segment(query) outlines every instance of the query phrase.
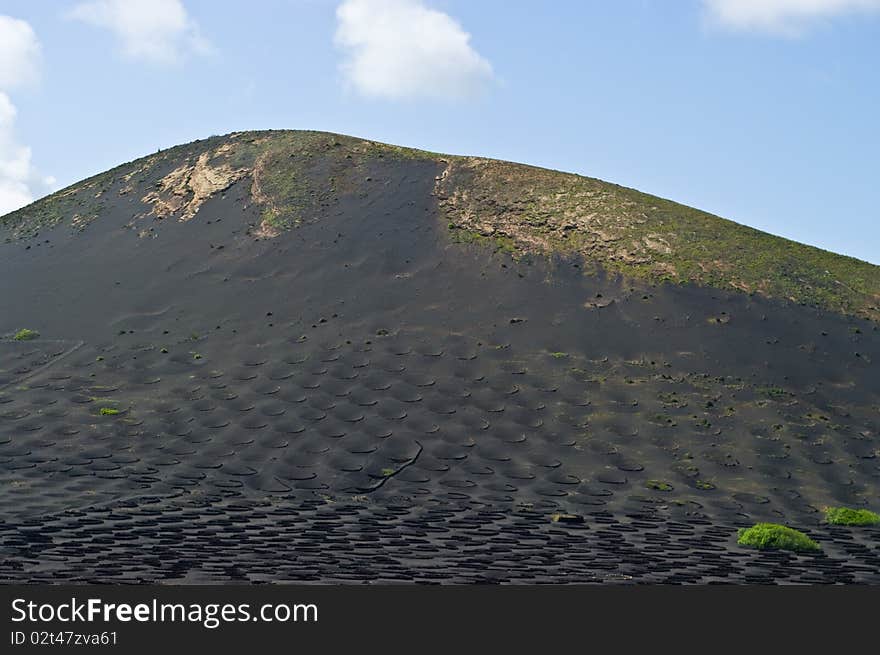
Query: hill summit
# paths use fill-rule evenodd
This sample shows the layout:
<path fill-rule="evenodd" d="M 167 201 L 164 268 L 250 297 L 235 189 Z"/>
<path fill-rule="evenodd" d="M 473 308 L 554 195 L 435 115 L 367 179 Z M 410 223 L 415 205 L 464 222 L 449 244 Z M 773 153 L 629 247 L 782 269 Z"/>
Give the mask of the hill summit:
<path fill-rule="evenodd" d="M 590 178 L 486 159 L 433 154 L 324 132 L 232 133 L 161 151 L 72 186 L 0 219 L 0 580 L 7 582 L 419 581 L 878 582 L 877 528 L 871 521 L 880 504 L 879 267 L 777 238 L 678 204 Z M 759 552 L 766 544 L 798 547 L 798 556 Z"/>
<path fill-rule="evenodd" d="M 318 217 L 320 210 L 353 193 L 369 197 L 370 190 L 384 181 L 368 174 L 378 159 L 388 162 L 414 161 L 433 164 L 438 174 L 430 192 L 444 222 L 457 240 L 485 241 L 520 255 L 557 253 L 582 257 L 586 265 L 651 282 L 691 283 L 745 292 L 880 319 L 880 267 L 767 234 L 676 203 L 596 179 L 490 159 L 437 154 L 333 134 L 303 131 L 236 132 L 173 148 L 132 162 L 74 185 L 2 218 L 3 228 L 15 238 L 24 238 L 61 223 L 80 230 L 100 217 L 108 194 L 131 195 L 133 216 L 128 226 L 141 236 L 156 225 L 148 219 L 192 220 L 206 201 L 243 179 L 249 188 L 241 203 L 258 207 L 260 214 L 250 233 L 257 238 L 270 238 Z M 139 195 L 145 184 L 150 191 Z"/>

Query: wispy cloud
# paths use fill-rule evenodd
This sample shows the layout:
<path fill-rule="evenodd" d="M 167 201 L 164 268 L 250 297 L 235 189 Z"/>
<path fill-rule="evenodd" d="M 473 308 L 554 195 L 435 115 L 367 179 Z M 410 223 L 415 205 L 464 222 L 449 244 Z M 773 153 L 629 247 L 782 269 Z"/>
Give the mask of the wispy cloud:
<path fill-rule="evenodd" d="M 159 64 L 172 64 L 181 61 L 188 55 L 205 55 L 213 52 L 213 46 L 202 36 L 197 24 L 189 15 L 181 0 L 91 0 L 77 5 L 68 13 L 68 17 L 109 31 L 115 35 L 119 42 L 124 55 L 133 59 Z"/>
<path fill-rule="evenodd" d="M 492 65 L 471 46 L 469 34 L 449 15 L 428 7 L 420 0 L 346 0 L 337 7 L 337 28 L 334 42 L 346 53 L 341 67 L 347 83 L 360 93 L 370 97 L 392 99 L 421 98 L 449 99 L 453 100 L 472 97 L 484 91 L 493 77 Z"/>
<path fill-rule="evenodd" d="M 54 178 L 41 176 L 32 165 L 31 148 L 19 143 L 15 131 L 15 121 L 17 112 L 8 92 L 16 88 L 36 83 L 39 76 L 40 60 L 40 44 L 32 28 L 27 22 L 0 14 L 0 216 L 31 202 L 36 195 L 41 195 L 54 185 Z"/>
<path fill-rule="evenodd" d="M 35 83 L 39 77 L 39 67 L 41 55 L 40 45 L 32 28 L 26 21 L 7 16 L 0 15 L 0 89 L 7 90 L 11 88 Z"/>
<path fill-rule="evenodd" d="M 753 31 L 786 36 L 797 36 L 802 34 L 818 22 L 842 15 L 873 12 L 880 12 L 880 0 L 703 0 L 707 16 L 712 23 L 731 29 L 742 31 Z"/>

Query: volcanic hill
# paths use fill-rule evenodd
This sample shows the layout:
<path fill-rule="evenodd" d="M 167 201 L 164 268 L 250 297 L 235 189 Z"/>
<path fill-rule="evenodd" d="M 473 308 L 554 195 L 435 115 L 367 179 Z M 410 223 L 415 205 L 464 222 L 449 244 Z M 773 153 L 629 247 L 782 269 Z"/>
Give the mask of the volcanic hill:
<path fill-rule="evenodd" d="M 236 132 L 165 150 L 95 176 L 0 218 L 0 572 L 2 581 L 446 581 L 880 582 L 880 527 L 844 528 L 824 522 L 824 507 L 880 508 L 880 267 L 778 238 L 675 203 L 599 180 L 489 159 L 442 155 L 315 131 Z M 810 533 L 822 550 L 801 555 L 738 546 L 736 530 L 759 521 L 781 523 Z"/>

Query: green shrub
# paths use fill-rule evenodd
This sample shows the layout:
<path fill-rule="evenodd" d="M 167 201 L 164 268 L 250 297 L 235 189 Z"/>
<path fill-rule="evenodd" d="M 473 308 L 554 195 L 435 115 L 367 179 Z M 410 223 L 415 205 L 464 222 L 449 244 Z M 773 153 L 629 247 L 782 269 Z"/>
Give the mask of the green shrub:
<path fill-rule="evenodd" d="M 825 509 L 825 517 L 827 522 L 834 525 L 855 526 L 862 526 L 875 525 L 880 523 L 880 514 L 864 509 L 854 509 L 843 507 L 829 507 Z"/>
<path fill-rule="evenodd" d="M 119 414 L 119 410 L 114 408 L 102 407 L 99 411 L 100 415 L 104 416 L 109 415 L 115 415 Z"/>
<path fill-rule="evenodd" d="M 647 488 L 659 491 L 667 492 L 673 490 L 673 486 L 665 481 L 659 480 L 649 480 L 645 483 Z"/>
<path fill-rule="evenodd" d="M 39 336 L 39 332 L 25 328 L 20 330 L 14 335 L 13 339 L 17 341 L 25 341 L 35 339 Z"/>
<path fill-rule="evenodd" d="M 813 552 L 821 550 L 819 544 L 800 531 L 781 525 L 769 523 L 759 523 L 749 529 L 740 529 L 738 535 L 738 544 L 763 550 L 770 549 L 789 550 L 797 552 Z"/>

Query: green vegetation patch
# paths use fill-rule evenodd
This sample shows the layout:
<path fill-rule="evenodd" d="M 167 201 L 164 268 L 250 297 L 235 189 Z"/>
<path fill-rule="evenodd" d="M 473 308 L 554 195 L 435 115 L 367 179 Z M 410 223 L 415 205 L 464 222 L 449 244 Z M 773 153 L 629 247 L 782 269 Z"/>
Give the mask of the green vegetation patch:
<path fill-rule="evenodd" d="M 784 397 L 789 394 L 783 389 L 778 387 L 774 387 L 761 387 L 757 389 L 758 392 L 770 398 L 776 399 Z"/>
<path fill-rule="evenodd" d="M 825 519 L 829 524 L 847 526 L 867 526 L 880 524 L 880 515 L 867 509 L 855 509 L 843 507 L 829 507 L 825 509 Z"/>
<path fill-rule="evenodd" d="M 105 416 L 110 416 L 117 415 L 121 412 L 117 409 L 109 407 L 101 407 L 99 411 L 100 415 Z"/>
<path fill-rule="evenodd" d="M 39 337 L 39 332 L 25 328 L 20 330 L 14 335 L 13 339 L 17 341 L 26 341 L 35 339 Z"/>
<path fill-rule="evenodd" d="M 263 211 L 261 217 L 263 225 L 264 225 L 274 230 L 286 230 L 293 227 L 298 223 L 291 215 L 283 216 L 275 208 L 268 208 Z"/>
<path fill-rule="evenodd" d="M 748 529 L 740 529 L 738 535 L 738 544 L 744 546 L 765 550 L 787 550 L 797 552 L 816 552 L 821 550 L 820 545 L 805 534 L 797 530 L 782 525 L 769 523 L 759 523 Z"/>
<path fill-rule="evenodd" d="M 450 222 L 448 225 L 450 238 L 452 242 L 460 244 L 480 244 L 485 246 L 489 246 L 496 252 L 500 252 L 515 256 L 519 253 L 519 248 L 516 242 L 512 239 L 503 235 L 484 234 L 476 230 L 465 229 L 458 226 L 454 223 Z"/>
<path fill-rule="evenodd" d="M 646 487 L 653 490 L 667 492 L 673 490 L 673 486 L 665 481 L 659 480 L 648 480 L 646 483 Z"/>

